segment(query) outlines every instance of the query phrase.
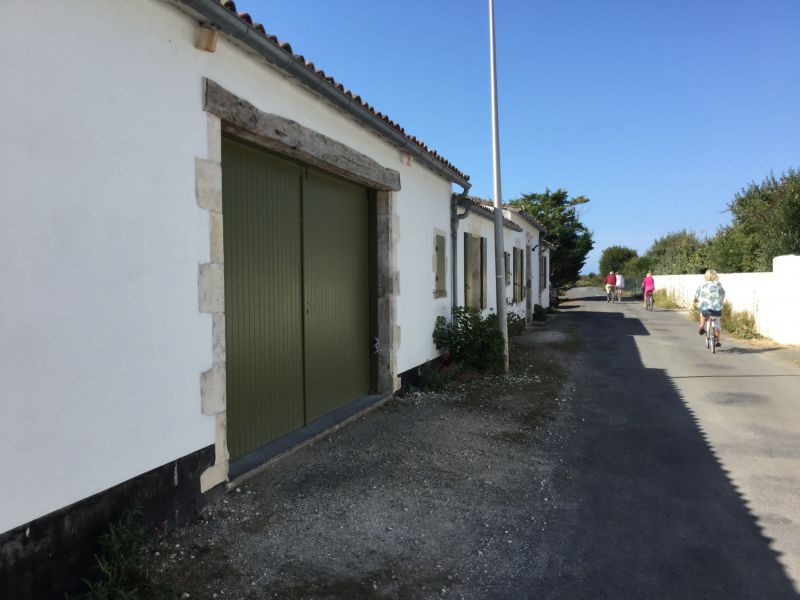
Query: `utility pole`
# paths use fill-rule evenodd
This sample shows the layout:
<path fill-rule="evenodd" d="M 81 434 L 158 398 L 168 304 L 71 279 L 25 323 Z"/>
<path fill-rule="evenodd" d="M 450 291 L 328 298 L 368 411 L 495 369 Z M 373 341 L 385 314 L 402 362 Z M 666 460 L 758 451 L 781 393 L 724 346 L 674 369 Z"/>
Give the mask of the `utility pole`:
<path fill-rule="evenodd" d="M 509 373 L 509 355 L 506 302 L 505 291 L 505 280 L 503 226 L 499 142 L 499 135 L 496 64 L 494 9 L 494 0 L 489 0 L 490 48 L 491 80 L 492 131 L 493 145 L 494 236 L 495 246 L 496 297 L 498 324 L 503 341 L 503 366 L 505 375 Z"/>

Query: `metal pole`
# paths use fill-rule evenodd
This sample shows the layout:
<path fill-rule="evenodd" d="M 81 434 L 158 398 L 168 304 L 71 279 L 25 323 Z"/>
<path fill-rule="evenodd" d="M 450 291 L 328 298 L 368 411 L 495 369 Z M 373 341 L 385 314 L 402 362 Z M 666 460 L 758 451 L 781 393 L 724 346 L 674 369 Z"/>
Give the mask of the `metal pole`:
<path fill-rule="evenodd" d="M 498 323 L 503 340 L 503 351 L 504 373 L 509 373 L 509 352 L 506 310 L 503 226 L 499 144 L 499 135 L 497 91 L 494 9 L 494 0 L 489 0 L 490 46 L 491 80 L 492 133 L 493 143 L 494 219 L 496 290 L 496 296 Z"/>

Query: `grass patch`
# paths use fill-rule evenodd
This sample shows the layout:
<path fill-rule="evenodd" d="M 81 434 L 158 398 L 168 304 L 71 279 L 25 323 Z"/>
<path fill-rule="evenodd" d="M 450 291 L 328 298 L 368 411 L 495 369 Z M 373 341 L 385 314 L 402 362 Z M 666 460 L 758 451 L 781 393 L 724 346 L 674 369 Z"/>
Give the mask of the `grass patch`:
<path fill-rule="evenodd" d="M 673 294 L 669 293 L 665 290 L 656 290 L 653 294 L 653 300 L 655 305 L 661 308 L 668 309 L 672 309 L 681 308 L 681 304 L 679 302 L 677 297 Z"/>
<path fill-rule="evenodd" d="M 734 338 L 747 340 L 763 338 L 757 328 L 754 315 L 748 311 L 734 311 L 730 302 L 725 301 L 720 319 L 721 328 Z M 700 314 L 697 306 L 693 304 L 690 314 L 691 319 L 698 322 Z"/>
<path fill-rule="evenodd" d="M 748 311 L 734 311 L 730 302 L 725 301 L 721 321 L 722 327 L 726 332 L 739 339 L 758 339 L 762 337 L 757 328 L 754 315 Z"/>

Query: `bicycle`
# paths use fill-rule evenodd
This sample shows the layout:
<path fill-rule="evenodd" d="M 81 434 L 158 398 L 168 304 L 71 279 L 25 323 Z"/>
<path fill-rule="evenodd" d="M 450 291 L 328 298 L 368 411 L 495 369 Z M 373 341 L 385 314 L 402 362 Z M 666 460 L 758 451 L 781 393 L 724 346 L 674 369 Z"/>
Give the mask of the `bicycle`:
<path fill-rule="evenodd" d="M 606 286 L 607 296 L 607 303 L 609 303 L 613 302 L 615 293 L 615 288 L 613 287 Z"/>
<path fill-rule="evenodd" d="M 713 355 L 716 353 L 716 349 L 718 345 L 718 338 L 714 335 L 715 331 L 720 332 L 720 317 L 715 315 L 705 314 L 705 338 L 706 348 L 711 350 Z"/>
<path fill-rule="evenodd" d="M 623 288 L 621 287 L 617 287 L 615 291 L 616 299 L 617 302 L 620 303 L 622 302 L 623 294 Z"/>
<path fill-rule="evenodd" d="M 646 295 L 645 306 L 646 310 L 651 311 L 653 311 L 654 301 L 652 292 Z"/>

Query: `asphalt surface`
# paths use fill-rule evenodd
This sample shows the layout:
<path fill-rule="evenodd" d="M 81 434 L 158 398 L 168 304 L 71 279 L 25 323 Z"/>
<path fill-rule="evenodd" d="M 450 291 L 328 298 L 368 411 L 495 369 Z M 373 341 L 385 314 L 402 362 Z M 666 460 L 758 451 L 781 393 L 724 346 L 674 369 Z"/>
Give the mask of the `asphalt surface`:
<path fill-rule="evenodd" d="M 685 313 L 659 310 L 649 313 L 636 301 L 608 305 L 600 289 L 575 289 L 562 309 L 577 326 L 582 339 L 579 394 L 566 419 L 577 423 L 571 445 L 563 450 L 561 476 L 556 475 L 555 502 L 548 520 L 556 523 L 537 544 L 545 561 L 537 570 L 542 574 L 520 598 L 673 598 L 770 599 L 799 598 L 800 564 L 800 367 L 793 363 L 798 354 L 768 346 L 754 346 L 724 338 L 722 349 L 712 356 Z"/>

